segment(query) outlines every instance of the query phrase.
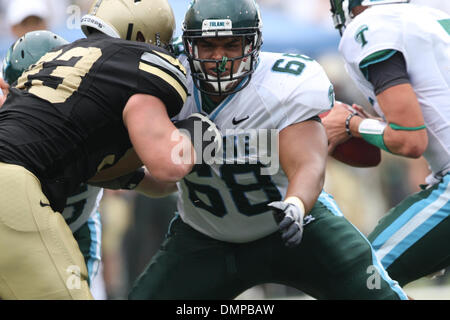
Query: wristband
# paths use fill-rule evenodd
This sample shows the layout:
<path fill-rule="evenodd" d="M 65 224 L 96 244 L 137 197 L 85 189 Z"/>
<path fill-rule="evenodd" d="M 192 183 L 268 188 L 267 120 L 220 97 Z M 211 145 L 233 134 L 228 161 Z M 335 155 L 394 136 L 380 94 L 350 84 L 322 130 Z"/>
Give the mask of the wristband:
<path fill-rule="evenodd" d="M 286 203 L 288 203 L 293 204 L 300 208 L 301 214 L 301 221 L 303 221 L 304 214 L 305 212 L 305 208 L 303 203 L 302 200 L 295 196 L 290 196 L 283 201 Z"/>
<path fill-rule="evenodd" d="M 347 134 L 351 137 L 353 136 L 350 129 L 350 122 L 352 118 L 353 117 L 358 114 L 356 113 L 358 112 L 354 112 L 350 114 L 349 114 L 346 119 L 345 122 L 345 127 Z"/>
<path fill-rule="evenodd" d="M 394 130 L 411 131 L 416 131 L 426 129 L 426 127 L 425 125 L 414 127 L 405 127 L 392 123 L 390 123 L 389 126 Z"/>
<path fill-rule="evenodd" d="M 365 119 L 359 124 L 358 130 L 364 140 L 373 145 L 388 152 L 390 152 L 386 145 L 385 146 L 383 135 L 384 135 L 384 131 L 387 125 L 385 123 L 375 119 Z"/>

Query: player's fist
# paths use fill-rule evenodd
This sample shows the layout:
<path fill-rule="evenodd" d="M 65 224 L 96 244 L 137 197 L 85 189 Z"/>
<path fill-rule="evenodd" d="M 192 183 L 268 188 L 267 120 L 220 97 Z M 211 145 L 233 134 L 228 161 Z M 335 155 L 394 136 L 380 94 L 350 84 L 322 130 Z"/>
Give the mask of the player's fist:
<path fill-rule="evenodd" d="M 278 224 L 282 239 L 287 247 L 293 247 L 299 245 L 302 239 L 303 233 L 303 226 L 304 208 L 301 202 L 298 204 L 294 202 L 280 201 L 271 202 L 268 206 L 272 209 L 275 220 Z"/>

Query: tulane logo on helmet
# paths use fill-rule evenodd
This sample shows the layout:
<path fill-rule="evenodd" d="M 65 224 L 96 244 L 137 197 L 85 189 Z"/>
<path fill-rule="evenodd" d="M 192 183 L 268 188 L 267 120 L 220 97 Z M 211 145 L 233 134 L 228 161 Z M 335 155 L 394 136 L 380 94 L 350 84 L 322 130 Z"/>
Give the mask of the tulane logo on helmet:
<path fill-rule="evenodd" d="M 248 84 L 255 69 L 262 43 L 262 36 L 261 32 L 262 24 L 259 8 L 254 0 L 192 0 L 186 13 L 182 28 L 184 48 L 191 67 L 191 72 L 195 85 L 199 90 L 211 95 L 231 94 L 242 89 Z M 242 47 L 242 54 L 237 57 L 222 57 L 216 60 L 200 58 L 197 44 L 199 40 L 207 38 L 226 38 L 237 37 L 241 39 Z M 211 63 L 216 63 L 216 75 L 208 74 L 204 66 L 204 62 Z M 225 75 L 226 65 L 231 65 L 229 74 Z M 234 69 L 238 65 L 237 71 Z"/>

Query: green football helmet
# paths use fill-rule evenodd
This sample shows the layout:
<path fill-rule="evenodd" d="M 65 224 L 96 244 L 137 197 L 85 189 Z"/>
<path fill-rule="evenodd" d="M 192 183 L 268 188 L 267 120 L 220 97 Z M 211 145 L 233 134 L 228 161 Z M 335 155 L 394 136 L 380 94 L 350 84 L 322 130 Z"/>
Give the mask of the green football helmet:
<path fill-rule="evenodd" d="M 182 28 L 184 48 L 191 67 L 191 73 L 195 86 L 201 91 L 211 95 L 226 95 L 237 92 L 247 86 L 255 69 L 262 43 L 262 36 L 261 32 L 262 24 L 259 8 L 254 0 L 192 0 L 186 13 Z M 200 59 L 196 40 L 206 38 L 232 37 L 241 37 L 243 50 L 241 56 L 233 58 L 224 57 L 220 60 Z M 219 71 L 218 76 L 212 76 L 207 73 L 203 66 L 205 62 L 216 63 L 216 69 L 221 70 L 227 62 L 231 62 L 231 70 L 234 70 L 235 63 L 240 63 L 237 72 L 231 72 L 230 75 L 221 76 Z"/>
<path fill-rule="evenodd" d="M 335 28 L 339 30 L 340 34 L 342 35 L 346 27 L 354 17 L 352 13 L 352 9 L 359 5 L 364 6 L 368 6 L 388 4 L 399 3 L 407 3 L 411 0 L 330 0 L 332 16 L 334 22 Z"/>
<path fill-rule="evenodd" d="M 37 62 L 43 55 L 57 47 L 67 44 L 68 42 L 64 39 L 50 31 L 42 30 L 38 31 L 34 31 L 27 33 L 16 41 L 9 49 L 3 63 L 3 76 L 6 82 L 11 85 L 15 82 L 26 69 Z"/>

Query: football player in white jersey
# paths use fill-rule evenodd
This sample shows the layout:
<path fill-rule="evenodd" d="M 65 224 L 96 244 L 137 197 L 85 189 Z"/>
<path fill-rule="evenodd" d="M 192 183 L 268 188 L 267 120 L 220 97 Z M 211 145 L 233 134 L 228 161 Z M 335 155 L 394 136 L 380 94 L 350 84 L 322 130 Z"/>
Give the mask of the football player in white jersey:
<path fill-rule="evenodd" d="M 129 296 L 130 299 L 232 299 L 250 287 L 265 283 L 279 283 L 297 288 L 319 299 L 397 299 L 406 297 L 398 284 L 390 279 L 378 262 L 367 239 L 344 218 L 331 196 L 322 191 L 327 153 L 327 143 L 324 129 L 317 115 L 331 108 L 334 102 L 333 88 L 322 68 L 313 60 L 303 55 L 260 52 L 262 41 L 260 12 L 254 0 L 194 0 L 186 13 L 183 28 L 183 37 L 186 56 L 182 61 L 192 79 L 187 83 L 190 94 L 178 118 L 183 119 L 196 112 L 203 112 L 217 125 L 224 137 L 222 150 L 216 152 L 214 161 L 201 164 L 178 184 L 178 215 L 171 223 L 166 240 L 145 271 L 138 279 Z M 371 273 L 379 280 L 376 291 L 370 283 Z"/>
<path fill-rule="evenodd" d="M 387 152 L 410 158 L 417 158 L 423 155 L 428 163 L 431 173 L 421 191 L 409 196 L 386 215 L 368 237 L 377 253 L 379 258 L 391 277 L 403 285 L 429 274 L 436 272 L 450 265 L 450 247 L 448 241 L 450 234 L 450 94 L 450 16 L 436 9 L 409 4 L 407 0 L 331 0 L 334 21 L 342 36 L 339 49 L 345 59 L 347 71 L 361 91 L 371 103 L 375 112 L 381 117 L 376 119 L 352 112 L 343 104 L 336 105 L 324 120 L 330 143 L 330 150 L 351 136 L 360 137 Z"/>

